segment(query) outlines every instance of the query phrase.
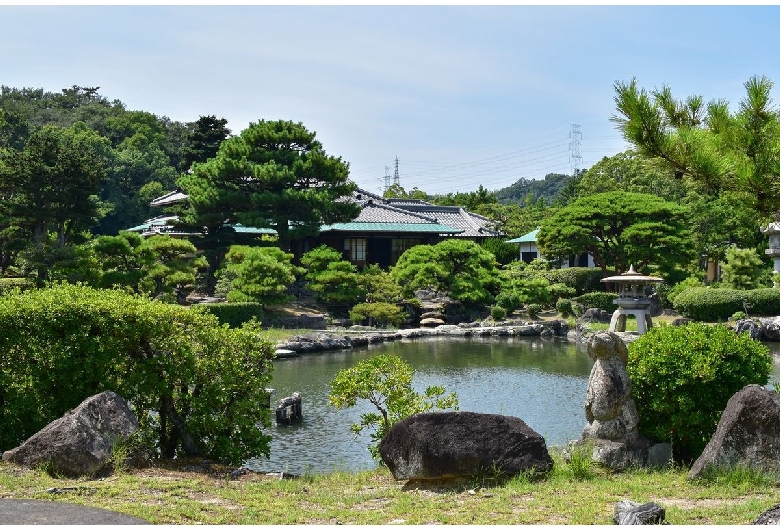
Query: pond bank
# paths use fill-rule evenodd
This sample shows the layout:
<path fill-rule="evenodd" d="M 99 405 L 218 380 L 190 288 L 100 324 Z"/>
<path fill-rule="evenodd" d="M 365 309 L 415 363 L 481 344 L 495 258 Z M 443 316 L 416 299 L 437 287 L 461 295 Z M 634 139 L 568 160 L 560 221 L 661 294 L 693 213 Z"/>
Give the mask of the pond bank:
<path fill-rule="evenodd" d="M 347 349 L 405 339 L 415 339 L 433 337 L 531 337 L 576 339 L 565 320 L 531 321 L 512 321 L 488 326 L 481 323 L 476 323 L 453 325 L 441 325 L 430 328 L 413 328 L 388 331 L 360 326 L 322 331 L 316 331 L 291 337 L 277 343 L 277 357 L 293 356 L 302 353 Z"/>

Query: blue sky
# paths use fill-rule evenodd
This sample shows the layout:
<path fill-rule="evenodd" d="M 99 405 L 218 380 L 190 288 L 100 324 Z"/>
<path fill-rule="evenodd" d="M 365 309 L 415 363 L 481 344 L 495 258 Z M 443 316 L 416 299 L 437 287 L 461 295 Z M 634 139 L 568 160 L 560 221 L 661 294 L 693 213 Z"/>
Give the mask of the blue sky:
<path fill-rule="evenodd" d="M 290 119 L 316 132 L 326 151 L 349 162 L 353 179 L 362 187 L 380 194 L 398 156 L 400 185 L 436 193 L 506 188 L 520 178 L 539 179 L 550 173 L 572 173 L 571 124 L 579 124 L 581 169 L 628 148 L 609 118 L 614 114 L 614 82 L 635 79 L 647 89 L 669 85 L 678 99 L 697 94 L 708 100 L 725 98 L 735 110 L 750 75 L 765 75 L 780 84 L 780 6 L 583 6 L 579 5 L 415 6 L 280 6 L 262 5 L 208 6 L 130 6 L 4 5 L 0 7 L 0 84 L 14 88 L 33 87 L 55 92 L 72 85 L 99 86 L 102 96 L 123 101 L 129 110 L 144 110 L 185 123 L 212 114 L 226 118 L 234 135 L 260 119 Z"/>

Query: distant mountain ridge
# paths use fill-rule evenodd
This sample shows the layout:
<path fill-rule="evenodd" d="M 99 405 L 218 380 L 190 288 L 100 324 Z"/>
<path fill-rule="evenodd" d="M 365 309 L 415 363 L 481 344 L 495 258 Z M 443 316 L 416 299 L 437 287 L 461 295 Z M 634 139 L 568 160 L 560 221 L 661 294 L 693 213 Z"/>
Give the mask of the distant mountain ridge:
<path fill-rule="evenodd" d="M 495 195 L 498 202 L 502 204 L 524 204 L 526 197 L 530 194 L 536 200 L 543 198 L 548 204 L 552 204 L 562 190 L 566 187 L 573 177 L 569 175 L 562 174 L 550 173 L 545 176 L 543 180 L 521 178 L 513 184 L 509 186 L 495 191 Z"/>

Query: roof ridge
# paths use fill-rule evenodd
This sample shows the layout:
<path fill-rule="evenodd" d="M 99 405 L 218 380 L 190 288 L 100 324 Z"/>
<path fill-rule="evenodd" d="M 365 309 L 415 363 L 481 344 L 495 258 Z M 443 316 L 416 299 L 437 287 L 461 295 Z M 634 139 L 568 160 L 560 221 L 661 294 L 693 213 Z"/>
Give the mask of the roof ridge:
<path fill-rule="evenodd" d="M 438 219 L 434 217 L 424 215 L 416 212 L 382 203 L 369 203 L 373 206 L 392 211 L 402 213 L 423 219 L 427 221 L 438 223 Z"/>

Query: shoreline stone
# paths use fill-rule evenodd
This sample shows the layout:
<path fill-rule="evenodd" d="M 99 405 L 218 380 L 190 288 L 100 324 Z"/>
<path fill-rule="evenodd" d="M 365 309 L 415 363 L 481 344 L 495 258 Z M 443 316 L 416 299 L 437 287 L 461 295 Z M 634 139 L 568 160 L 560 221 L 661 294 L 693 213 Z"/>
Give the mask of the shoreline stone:
<path fill-rule="evenodd" d="M 276 344 L 277 351 L 283 350 L 289 352 L 306 353 L 347 349 L 398 340 L 436 337 L 440 338 L 453 337 L 554 337 L 568 339 L 569 327 L 567 321 L 556 320 L 552 321 L 516 322 L 502 325 L 486 326 L 480 323 L 453 325 L 444 324 L 429 328 L 424 327 L 385 331 L 358 326 L 348 329 L 317 331 L 292 337 Z"/>

